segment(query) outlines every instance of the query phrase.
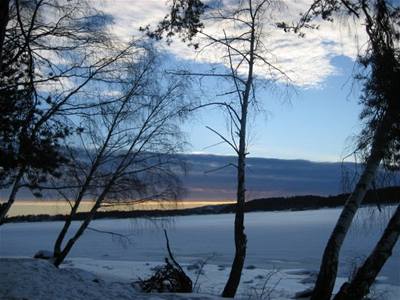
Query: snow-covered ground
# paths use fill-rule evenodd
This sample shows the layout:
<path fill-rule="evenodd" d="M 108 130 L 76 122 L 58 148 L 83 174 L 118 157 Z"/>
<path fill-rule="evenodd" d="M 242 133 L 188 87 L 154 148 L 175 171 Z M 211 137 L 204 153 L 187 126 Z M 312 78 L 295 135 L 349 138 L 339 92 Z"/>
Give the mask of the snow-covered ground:
<path fill-rule="evenodd" d="M 233 235 L 232 231 L 233 215 L 180 216 L 170 220 L 101 220 L 93 222 L 92 227 L 104 231 L 113 231 L 127 236 L 126 238 L 114 237 L 94 231 L 88 231 L 76 245 L 63 267 L 63 271 L 74 277 L 86 274 L 81 281 L 90 281 L 89 288 L 110 289 L 112 291 L 102 291 L 103 295 L 115 295 L 113 289 L 127 289 L 128 292 L 112 297 L 116 299 L 128 299 L 133 292 L 130 283 L 151 274 L 153 267 L 161 264 L 166 253 L 162 228 L 167 228 L 171 245 L 177 259 L 188 272 L 193 281 L 198 277 L 195 289 L 203 296 L 220 294 L 228 275 L 233 253 Z M 312 285 L 313 273 L 318 269 L 320 257 L 327 238 L 339 213 L 338 209 L 324 209 L 315 211 L 250 213 L 246 215 L 246 230 L 248 238 L 248 250 L 245 269 L 238 293 L 242 299 L 261 299 L 260 294 L 266 299 L 289 299 L 297 292 L 304 290 Z M 50 249 L 62 222 L 44 222 L 42 223 L 30 223 L 8 224 L 0 227 L 0 257 L 31 257 L 38 249 Z M 362 210 L 345 243 L 341 258 L 339 286 L 351 271 L 355 263 L 371 250 L 383 228 L 384 222 L 375 221 L 382 218 L 382 214 L 374 220 L 368 208 Z M 383 270 L 374 290 L 377 299 L 400 299 L 400 248 L 398 244 L 393 255 Z M 4 260 L 0 260 L 0 276 L 7 276 L 4 272 Z M 99 277 L 102 287 L 90 280 L 91 276 Z M 27 289 L 17 283 L 12 287 L 22 291 Z M 205 259 L 207 261 L 199 275 L 199 267 Z M 97 299 L 87 294 L 85 297 L 72 299 Z M 29 266 L 28 270 L 35 268 L 25 261 Z M 78 268 L 86 272 L 78 271 L 70 268 Z M 0 290 L 5 289 L 0 281 Z"/>
<path fill-rule="evenodd" d="M 169 299 L 194 299 L 215 299 L 218 297 L 201 294 L 146 294 L 138 292 L 131 283 L 120 279 L 118 281 L 110 280 L 110 278 L 103 279 L 102 277 L 84 270 L 70 267 L 56 268 L 47 261 L 35 259 L 26 259 L 0 258 L 0 299 L 5 300 L 100 300 L 121 299 L 125 300 L 142 299 L 154 300 Z"/>

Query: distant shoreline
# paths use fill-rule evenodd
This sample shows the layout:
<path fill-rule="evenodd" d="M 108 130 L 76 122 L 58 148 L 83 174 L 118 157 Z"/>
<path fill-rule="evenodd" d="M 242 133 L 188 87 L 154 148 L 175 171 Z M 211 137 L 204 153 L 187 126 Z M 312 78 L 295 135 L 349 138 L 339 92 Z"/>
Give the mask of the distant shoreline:
<path fill-rule="evenodd" d="M 319 196 L 311 195 L 287 197 L 280 197 L 256 199 L 247 202 L 245 208 L 246 212 L 268 211 L 283 211 L 288 210 L 293 211 L 312 210 L 324 208 L 335 208 L 343 206 L 349 194 L 341 194 L 334 196 Z M 162 210 L 158 209 L 154 210 L 112 211 L 101 211 L 96 214 L 95 219 L 117 219 L 147 217 L 165 217 L 195 215 L 220 214 L 233 213 L 235 209 L 235 204 L 217 204 L 192 208 L 180 209 Z M 363 205 L 387 205 L 400 203 L 400 186 L 390 187 L 369 191 L 363 201 Z M 62 221 L 66 218 L 63 214 L 51 215 L 43 214 L 41 215 L 34 215 L 14 216 L 6 219 L 6 223 L 29 222 Z M 84 219 L 88 213 L 84 212 L 79 212 L 74 219 L 78 221 Z"/>
<path fill-rule="evenodd" d="M 235 203 L 231 200 L 190 200 L 168 201 L 153 201 L 149 200 L 149 201 L 137 203 L 124 203 L 108 204 L 100 209 L 100 211 L 121 211 L 144 210 L 154 210 L 158 209 L 163 210 L 169 210 L 193 208 L 203 206 Z M 62 215 L 67 214 L 70 210 L 70 204 L 64 200 L 46 199 L 42 199 L 38 200 L 20 200 L 15 202 L 12 206 L 8 214 L 9 217 L 16 217 L 26 215 Z M 94 204 L 94 201 L 85 200 L 81 202 L 79 212 L 86 212 L 90 211 Z"/>

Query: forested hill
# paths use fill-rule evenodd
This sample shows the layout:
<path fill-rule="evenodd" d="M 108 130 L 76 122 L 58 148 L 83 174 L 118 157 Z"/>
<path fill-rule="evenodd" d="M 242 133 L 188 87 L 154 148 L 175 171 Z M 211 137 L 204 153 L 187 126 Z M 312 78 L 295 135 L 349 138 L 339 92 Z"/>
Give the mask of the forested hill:
<path fill-rule="evenodd" d="M 349 194 L 341 194 L 334 196 L 326 196 L 328 197 L 310 195 L 289 197 L 283 197 L 256 199 L 246 203 L 246 211 L 261 211 L 284 210 L 290 209 L 293 210 L 307 210 L 316 209 L 324 207 L 338 207 L 343 206 Z M 364 205 L 368 205 L 373 204 L 382 205 L 400 203 L 400 186 L 396 187 L 388 187 L 369 191 L 366 196 L 363 202 Z M 233 211 L 233 207 L 228 208 Z"/>
<path fill-rule="evenodd" d="M 252 200 L 247 202 L 245 208 L 247 212 L 266 211 L 278 211 L 289 210 L 293 211 L 300 210 L 308 210 L 324 208 L 333 208 L 343 206 L 349 194 L 341 194 L 334 196 L 317 196 L 311 195 L 287 197 L 280 197 L 257 199 Z M 233 213 L 235 208 L 235 204 L 223 204 L 221 205 L 212 205 L 201 207 L 187 209 L 165 210 L 145 210 L 123 211 L 118 211 L 98 212 L 95 219 L 114 218 L 156 217 L 190 215 L 213 214 Z M 400 203 L 400 186 L 395 187 L 390 187 L 369 191 L 363 203 L 365 205 L 381 205 L 396 204 Z M 7 222 L 53 221 L 64 220 L 64 215 L 30 215 L 28 216 L 20 216 L 8 218 Z M 87 213 L 77 213 L 76 220 L 84 219 Z"/>

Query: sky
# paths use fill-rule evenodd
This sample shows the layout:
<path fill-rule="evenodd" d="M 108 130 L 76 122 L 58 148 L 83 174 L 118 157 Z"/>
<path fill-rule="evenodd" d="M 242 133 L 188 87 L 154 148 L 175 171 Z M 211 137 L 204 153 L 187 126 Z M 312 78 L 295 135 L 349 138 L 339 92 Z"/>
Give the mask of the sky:
<path fill-rule="evenodd" d="M 269 74 L 260 66 L 256 67 L 256 76 L 267 81 L 276 75 L 272 90 L 268 88 L 257 91 L 257 98 L 262 111 L 250 116 L 248 153 L 250 157 L 262 157 L 288 159 L 303 159 L 317 161 L 339 161 L 349 154 L 354 146 L 354 136 L 359 132 L 360 124 L 358 117 L 361 108 L 358 104 L 359 88 L 353 81 L 356 54 L 362 50 L 365 38 L 360 25 L 354 20 L 344 20 L 331 24 L 316 20 L 320 30 L 306 32 L 305 38 L 283 32 L 274 28 L 273 24 L 265 23 L 265 41 L 271 54 L 270 59 L 290 76 L 292 80 L 290 88 L 286 88 L 281 78 L 275 74 Z M 154 0 L 104 0 L 101 5 L 102 10 L 113 17 L 112 31 L 123 40 L 127 40 L 133 35 L 140 35 L 137 30 L 140 26 L 157 23 L 167 12 L 166 1 Z M 220 141 L 218 137 L 205 127 L 209 126 L 221 132 L 226 131 L 226 119 L 219 109 L 207 109 L 196 113 L 183 127 L 189 142 L 187 153 L 202 153 L 224 155 L 235 154 L 227 145 L 212 146 Z M 173 68 L 185 65 L 194 70 L 203 70 L 211 65 L 223 68 L 221 49 L 209 48 L 199 53 L 179 41 L 175 41 L 170 47 L 160 42 L 158 46 L 169 60 L 168 64 Z M 292 0 L 287 2 L 284 7 L 271 17 L 273 21 L 284 20 L 295 20 L 299 13 L 308 7 L 310 0 Z M 228 24 L 217 24 L 205 21 L 205 31 L 210 34 L 219 35 L 223 28 L 229 32 L 237 30 Z M 210 91 L 198 97 L 215 98 L 217 83 L 207 83 L 203 89 Z M 234 6 L 237 1 L 233 0 L 222 1 L 227 7 Z M 349 22 L 354 26 L 347 26 Z"/>
<path fill-rule="evenodd" d="M 361 108 L 358 104 L 358 88 L 353 86 L 352 75 L 354 61 L 344 56 L 339 56 L 332 59 L 332 63 L 340 73 L 328 77 L 321 87 L 309 88 L 296 87 L 295 91 L 288 96 L 266 91 L 260 93 L 259 98 L 265 111 L 258 113 L 256 120 L 250 124 L 249 157 L 259 157 L 289 159 L 303 159 L 315 161 L 339 161 L 349 154 L 353 148 L 356 135 L 360 128 L 360 122 L 358 118 Z M 193 153 L 208 153 L 222 155 L 234 155 L 233 151 L 225 144 L 209 147 L 219 142 L 219 138 L 204 126 L 210 126 L 223 132 L 226 126 L 220 110 L 215 109 L 201 112 L 198 117 L 185 125 L 185 129 L 191 142 Z"/>

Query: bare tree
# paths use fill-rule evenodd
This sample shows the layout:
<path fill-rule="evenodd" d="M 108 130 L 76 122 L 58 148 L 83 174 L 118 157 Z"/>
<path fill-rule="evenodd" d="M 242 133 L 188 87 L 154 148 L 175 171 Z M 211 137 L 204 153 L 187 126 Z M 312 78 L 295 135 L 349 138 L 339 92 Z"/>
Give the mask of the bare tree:
<path fill-rule="evenodd" d="M 223 297 L 234 297 L 238 288 L 245 259 L 247 239 L 244 228 L 244 217 L 246 197 L 246 157 L 248 153 L 248 121 L 250 109 L 257 110 L 258 105 L 256 99 L 256 85 L 263 88 L 267 82 L 271 83 L 279 78 L 288 81 L 287 75 L 274 65 L 274 61 L 267 48 L 266 41 L 265 23 L 269 21 L 270 13 L 277 8 L 280 1 L 254 0 L 228 2 L 216 1 L 212 7 L 205 7 L 201 1 L 174 1 L 170 13 L 159 25 L 157 30 L 149 33 L 151 37 L 161 38 L 164 31 L 168 32 L 167 37 L 169 38 L 177 32 L 182 34 L 184 41 L 189 40 L 191 45 L 203 51 L 216 51 L 223 56 L 218 62 L 225 66 L 208 73 L 197 73 L 190 71 L 177 73 L 183 76 L 196 76 L 204 80 L 208 78 L 213 80 L 218 79 L 222 80 L 227 88 L 225 91 L 218 91 L 217 96 L 221 100 L 207 102 L 199 105 L 195 109 L 212 106 L 218 106 L 226 113 L 228 120 L 228 134 L 226 135 L 210 127 L 206 127 L 219 137 L 221 141 L 231 147 L 237 156 L 237 163 L 233 165 L 237 172 L 236 206 L 234 228 L 235 254 L 230 274 L 222 294 Z M 221 29 L 220 33 L 207 33 L 207 27 L 208 23 L 219 24 Z M 204 25 L 198 16 L 203 14 Z"/>
<path fill-rule="evenodd" d="M 109 97 L 99 91 L 99 105 L 88 111 L 84 110 L 79 116 L 79 127 L 83 128 L 79 135 L 79 141 L 67 148 L 71 164 L 65 170 L 70 180 L 65 188 L 58 186 L 58 191 L 71 205 L 71 209 L 54 245 L 54 265 L 59 266 L 76 242 L 84 232 L 100 207 L 106 203 L 127 203 L 131 204 L 147 200 L 177 200 L 181 193 L 180 181 L 176 174 L 182 164 L 175 154 L 181 151 L 184 144 L 177 123 L 184 116 L 183 111 L 187 110 L 185 106 L 185 94 L 186 82 L 161 73 L 160 62 L 154 50 L 137 45 L 131 58 L 121 63 L 115 76 L 123 78 L 123 82 L 117 85 Z M 91 200 L 95 203 L 76 231 L 72 232 L 72 237 L 66 240 L 67 234 L 83 200 Z"/>
<path fill-rule="evenodd" d="M 0 188 L 9 190 L 9 195 L 5 203 L 0 206 L 0 224 L 4 222 L 6 216 L 20 189 L 26 187 L 34 190 L 46 181 L 47 175 L 59 176 L 58 167 L 65 162 L 60 146 L 60 141 L 67 136 L 73 134 L 74 130 L 65 120 L 71 112 L 90 104 L 84 104 L 79 96 L 87 92 L 86 88 L 91 81 L 98 80 L 110 71 L 110 66 L 123 55 L 124 49 L 110 56 L 110 45 L 106 29 L 109 19 L 100 12 L 92 8 L 84 1 L 17 1 L 2 1 L 10 10 L 0 11 L 6 15 L 1 25 L 5 32 L 1 47 L 0 110 L 0 151 L 2 158 L 0 162 Z"/>

